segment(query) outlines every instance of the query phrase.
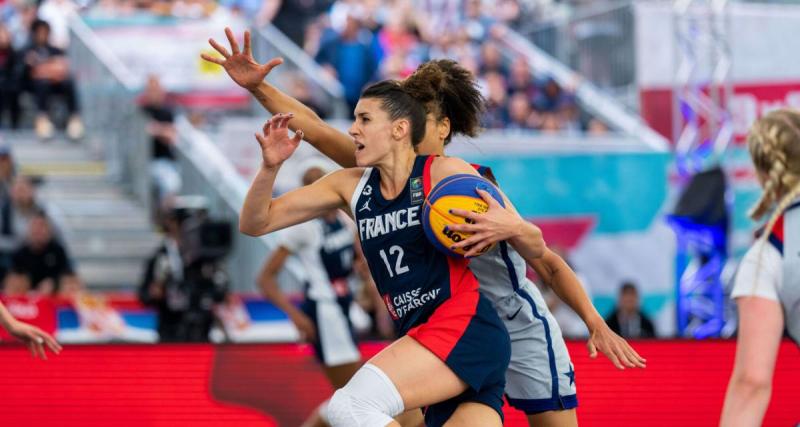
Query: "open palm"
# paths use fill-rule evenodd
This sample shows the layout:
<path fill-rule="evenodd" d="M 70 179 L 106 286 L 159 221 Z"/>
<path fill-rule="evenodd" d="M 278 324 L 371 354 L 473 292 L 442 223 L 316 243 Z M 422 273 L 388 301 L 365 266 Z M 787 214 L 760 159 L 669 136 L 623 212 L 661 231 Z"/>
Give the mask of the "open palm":
<path fill-rule="evenodd" d="M 213 39 L 209 39 L 209 44 L 224 58 L 221 58 L 203 53 L 200 56 L 205 60 L 223 66 L 227 73 L 237 84 L 246 89 L 253 90 L 258 86 L 271 71 L 275 67 L 279 65 L 284 61 L 280 58 L 274 58 L 266 63 L 262 64 L 257 63 L 252 55 L 251 42 L 251 36 L 249 31 L 245 31 L 244 36 L 244 50 L 240 51 L 239 46 L 230 28 L 225 27 L 225 33 L 230 45 L 231 53 L 223 46 Z"/>
<path fill-rule="evenodd" d="M 288 123 L 294 115 L 290 114 L 281 113 L 274 116 L 263 125 L 262 134 L 256 133 L 255 137 L 261 146 L 263 163 L 265 167 L 277 167 L 292 155 L 301 141 L 304 133 L 300 130 L 295 133 L 294 138 L 289 136 Z"/>

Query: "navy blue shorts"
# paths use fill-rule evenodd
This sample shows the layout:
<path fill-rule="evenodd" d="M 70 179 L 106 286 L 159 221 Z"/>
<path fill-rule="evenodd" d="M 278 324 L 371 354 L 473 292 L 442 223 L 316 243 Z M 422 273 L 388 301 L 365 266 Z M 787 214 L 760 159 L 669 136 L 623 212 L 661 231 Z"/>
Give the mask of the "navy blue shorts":
<path fill-rule="evenodd" d="M 454 373 L 470 387 L 459 396 L 428 407 L 425 411 L 425 421 L 427 426 L 441 426 L 449 419 L 460 403 L 475 402 L 482 403 L 496 410 L 502 419 L 503 394 L 505 385 L 505 374 L 510 360 L 511 348 L 508 332 L 492 306 L 485 298 L 476 291 L 453 296 L 439 307 L 426 323 L 412 329 L 408 334 L 443 360 Z"/>

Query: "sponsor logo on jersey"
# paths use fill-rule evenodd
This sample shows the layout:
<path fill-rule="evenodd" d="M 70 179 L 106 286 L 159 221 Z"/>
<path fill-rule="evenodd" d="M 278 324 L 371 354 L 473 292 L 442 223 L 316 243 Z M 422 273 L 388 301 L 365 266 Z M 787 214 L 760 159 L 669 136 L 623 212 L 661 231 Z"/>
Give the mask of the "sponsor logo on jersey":
<path fill-rule="evenodd" d="M 401 209 L 373 217 L 369 218 L 360 218 L 358 221 L 359 234 L 362 241 L 365 241 L 375 237 L 386 235 L 395 231 L 420 225 L 419 212 L 419 206 L 414 206 L 409 208 Z"/>
<path fill-rule="evenodd" d="M 415 177 L 410 179 L 409 183 L 410 189 L 410 201 L 412 205 L 416 205 L 421 204 L 424 199 L 423 184 L 421 177 Z"/>
<path fill-rule="evenodd" d="M 398 320 L 404 317 L 410 313 L 423 306 L 436 300 L 441 290 L 442 289 L 433 289 L 426 292 L 422 292 L 422 287 L 390 297 L 388 294 L 383 296 L 387 309 L 394 320 Z"/>
<path fill-rule="evenodd" d="M 390 295 L 386 294 L 387 295 L 383 295 L 383 299 L 389 313 L 393 320 L 399 320 L 399 318 L 392 304 Z"/>

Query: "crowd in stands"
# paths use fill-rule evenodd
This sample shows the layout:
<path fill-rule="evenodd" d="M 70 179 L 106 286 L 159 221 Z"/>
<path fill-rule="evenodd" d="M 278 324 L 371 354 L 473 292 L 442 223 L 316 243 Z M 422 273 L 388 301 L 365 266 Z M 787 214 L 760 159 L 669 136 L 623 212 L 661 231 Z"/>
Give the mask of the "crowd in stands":
<path fill-rule="evenodd" d="M 537 75 L 524 58 L 505 58 L 501 47 L 494 38 L 504 30 L 535 18 L 537 8 L 529 2 L 514 0 L 455 0 L 445 1 L 411 0 L 374 1 L 340 0 L 298 1 L 266 0 L 256 16 L 257 25 L 270 22 L 301 46 L 343 84 L 347 101 L 352 110 L 362 89 L 368 82 L 384 79 L 402 79 L 411 74 L 416 67 L 427 60 L 446 57 L 454 59 L 477 75 L 484 96 L 488 101 L 483 123 L 485 128 L 513 131 L 589 131 L 593 134 L 603 134 L 608 130 L 601 121 L 587 116 L 579 108 L 573 91 L 546 75 Z"/>
<path fill-rule="evenodd" d="M 69 16 L 77 9 L 72 0 L 46 0 L 40 4 L 27 0 L 0 1 L 0 128 L 18 129 L 24 120 L 21 104 L 26 96 L 35 115 L 33 121 L 36 134 L 44 140 L 54 136 L 55 129 L 54 118 L 59 116 L 54 100 L 62 101 L 62 121 L 67 135 L 72 140 L 80 139 L 84 132 L 79 110 L 79 102 L 65 49 L 69 42 L 68 25 Z"/>
<path fill-rule="evenodd" d="M 41 180 L 17 173 L 10 147 L 6 145 L 0 145 L 0 281 L 5 296 L 20 296 L 32 292 L 39 295 L 52 296 L 71 296 L 83 286 L 75 271 L 73 263 L 51 219 L 41 205 L 36 188 Z"/>

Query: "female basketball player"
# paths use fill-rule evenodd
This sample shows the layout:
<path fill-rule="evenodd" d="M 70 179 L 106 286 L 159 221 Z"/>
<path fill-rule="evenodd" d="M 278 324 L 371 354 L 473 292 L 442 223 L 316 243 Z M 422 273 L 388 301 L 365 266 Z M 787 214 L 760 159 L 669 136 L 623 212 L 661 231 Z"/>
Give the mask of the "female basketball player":
<path fill-rule="evenodd" d="M 358 224 L 361 245 L 373 276 L 400 334 L 405 335 L 374 357 L 342 388 L 335 393 L 328 406 L 328 419 L 333 426 L 399 426 L 392 418 L 407 409 L 426 407 L 426 423 L 442 426 L 447 420 L 484 426 L 502 425 L 502 396 L 510 352 L 508 334 L 490 304 L 478 291 L 477 281 L 467 267 L 467 261 L 448 257 L 435 249 L 423 232 L 419 215 L 425 196 L 424 191 L 448 176 L 461 173 L 477 174 L 471 166 L 459 159 L 417 156 L 413 148 L 421 141 L 425 131 L 425 108 L 394 82 L 382 82 L 366 88 L 355 110 L 356 119 L 348 132 L 353 136 L 358 167 L 336 171 L 308 186 L 300 188 L 273 199 L 272 188 L 280 165 L 293 153 L 302 138 L 302 130 L 289 139 L 287 125 L 292 115 L 280 114 L 271 119 L 257 138 L 262 148 L 262 166 L 249 190 L 240 215 L 240 231 L 252 235 L 262 235 L 314 218 L 332 209 L 349 209 Z"/>
<path fill-rule="evenodd" d="M 560 330 L 537 289 L 525 276 L 525 263 L 519 254 L 502 242 L 493 251 L 472 261 L 470 267 L 479 279 L 481 290 L 494 304 L 512 336 L 512 360 L 507 376 L 507 392 L 511 404 L 527 413 L 531 425 L 576 425 L 574 374 Z M 453 133 L 474 136 L 477 132 L 482 101 L 471 74 L 451 61 L 433 61 L 422 67 L 403 83 L 405 87 L 428 107 L 426 136 L 416 151 L 420 153 L 442 154 Z M 249 34 L 245 32 L 245 51 L 241 54 L 230 30 L 225 29 L 234 54 L 229 54 L 225 48 L 210 39 L 212 46 L 224 56 L 225 60 L 204 55 L 205 59 L 224 66 L 229 75 L 239 84 L 249 89 L 265 108 L 273 112 L 281 109 L 299 111 L 297 122 L 306 130 L 306 139 L 322 152 L 345 167 L 354 164 L 350 137 L 327 125 L 302 104 L 262 81 L 264 77 L 283 60 L 276 58 L 262 65 L 255 62 L 249 50 Z M 562 259 L 552 251 L 547 250 L 541 259 L 525 257 L 541 277 L 583 318 L 592 334 L 588 344 L 592 358 L 599 351 L 607 355 L 617 367 L 644 367 L 644 361 L 628 344 L 609 329 L 592 305 L 574 274 Z M 476 224 L 468 227 L 476 235 L 466 243 L 473 244 L 472 254 L 486 245 L 519 233 L 522 218 L 504 209 L 484 195 L 492 207 L 487 214 L 474 218 Z M 433 99 L 425 95 L 424 86 L 436 81 L 441 95 Z"/>
<path fill-rule="evenodd" d="M 35 326 L 16 320 L 8 311 L 4 305 L 0 301 L 0 325 L 12 335 L 25 343 L 28 347 L 31 353 L 34 358 L 47 359 L 45 350 L 45 346 L 50 349 L 53 353 L 58 354 L 63 349 L 52 336 Z"/>
<path fill-rule="evenodd" d="M 323 366 L 323 371 L 334 389 L 342 388 L 361 365 L 361 356 L 355 342 L 349 317 L 349 309 L 353 298 L 349 288 L 348 277 L 353 270 L 355 231 L 341 220 L 338 210 L 331 210 L 318 218 L 292 227 L 280 235 L 278 246 L 264 265 L 258 281 L 263 293 L 276 307 L 285 312 L 301 334 L 303 340 L 312 344 L 317 358 Z M 301 311 L 283 294 L 276 279 L 290 255 L 298 256 L 303 263 L 305 274 L 304 300 Z M 304 426 L 324 426 L 326 402 L 308 418 Z M 302 177 L 303 185 L 310 185 L 326 174 L 320 167 L 310 167 Z"/>
<path fill-rule="evenodd" d="M 755 220 L 772 211 L 761 235 L 744 256 L 739 268 L 731 297 L 735 298 L 739 312 L 739 328 L 734 369 L 728 387 L 721 418 L 721 426 L 760 426 L 770 399 L 772 378 L 778 351 L 785 326 L 796 343 L 800 344 L 800 264 L 796 255 L 800 252 L 800 112 L 792 110 L 776 110 L 756 121 L 748 136 L 748 146 L 763 193 L 750 214 Z"/>

